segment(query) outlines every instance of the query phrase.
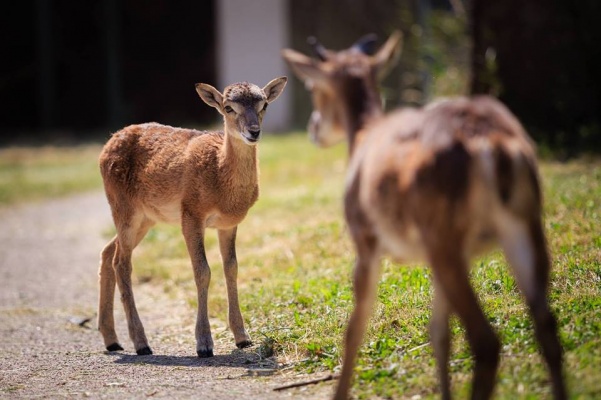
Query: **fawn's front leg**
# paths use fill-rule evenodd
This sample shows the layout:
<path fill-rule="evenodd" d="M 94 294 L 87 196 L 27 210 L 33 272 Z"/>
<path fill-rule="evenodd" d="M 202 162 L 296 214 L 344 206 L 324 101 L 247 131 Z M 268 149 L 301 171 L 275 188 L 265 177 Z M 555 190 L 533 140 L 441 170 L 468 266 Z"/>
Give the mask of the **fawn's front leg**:
<path fill-rule="evenodd" d="M 228 296 L 228 316 L 230 328 L 234 335 L 236 345 L 239 349 L 251 346 L 252 342 L 244 327 L 244 323 L 240 309 L 238 297 L 237 284 L 237 279 L 238 267 L 235 248 L 235 244 L 237 227 L 227 230 L 219 230 L 218 233 L 220 248 L 223 264 Z"/>
<path fill-rule="evenodd" d="M 197 289 L 197 295 L 198 307 L 195 333 L 196 341 L 196 348 L 198 356 L 202 358 L 213 356 L 213 344 L 208 316 L 208 291 L 211 275 L 210 268 L 206 258 L 204 243 L 204 226 L 199 220 L 184 212 L 182 220 L 182 230 L 191 259 L 194 276 Z"/>

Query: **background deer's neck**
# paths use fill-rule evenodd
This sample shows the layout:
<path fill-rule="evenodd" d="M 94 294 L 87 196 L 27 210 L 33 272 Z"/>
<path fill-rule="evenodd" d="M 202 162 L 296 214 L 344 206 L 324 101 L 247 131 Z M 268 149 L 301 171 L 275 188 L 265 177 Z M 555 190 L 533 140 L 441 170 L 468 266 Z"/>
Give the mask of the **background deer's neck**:
<path fill-rule="evenodd" d="M 342 90 L 342 98 L 345 99 L 344 106 L 345 108 L 344 115 L 346 115 L 346 128 L 349 141 L 349 149 L 351 155 L 359 143 L 360 143 L 364 134 L 364 129 L 369 122 L 382 116 L 383 110 L 381 99 L 375 84 L 363 78 L 349 77 L 344 83 Z"/>

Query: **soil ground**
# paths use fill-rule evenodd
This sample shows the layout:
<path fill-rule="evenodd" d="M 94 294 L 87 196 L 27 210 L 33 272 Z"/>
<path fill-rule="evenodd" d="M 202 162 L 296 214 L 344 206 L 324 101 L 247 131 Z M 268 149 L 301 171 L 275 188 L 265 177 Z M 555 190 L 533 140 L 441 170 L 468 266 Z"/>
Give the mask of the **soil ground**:
<path fill-rule="evenodd" d="M 275 392 L 274 387 L 321 377 L 297 374 L 293 368 L 279 365 L 276 360 L 260 358 L 257 346 L 242 350 L 236 349 L 231 335 L 223 321 L 212 320 L 216 357 L 201 359 L 195 356 L 193 314 L 188 306 L 163 294 L 147 283 L 135 286 L 136 300 L 154 356 L 136 356 L 127 334 L 125 319 L 119 299 L 115 299 L 117 332 L 125 351 L 108 353 L 96 328 L 97 272 L 100 252 L 107 240 L 101 234 L 111 227 L 110 212 L 103 193 L 92 193 L 39 203 L 0 209 L 0 398 L 131 398 L 278 399 L 282 398 L 309 399 L 327 398 L 332 392 L 332 382 Z"/>

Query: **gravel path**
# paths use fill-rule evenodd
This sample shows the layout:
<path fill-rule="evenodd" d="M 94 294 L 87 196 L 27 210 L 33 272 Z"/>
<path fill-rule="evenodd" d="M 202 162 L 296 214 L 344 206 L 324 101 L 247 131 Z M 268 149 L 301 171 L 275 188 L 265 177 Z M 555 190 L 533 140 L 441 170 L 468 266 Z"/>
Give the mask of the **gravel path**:
<path fill-rule="evenodd" d="M 103 193 L 92 193 L 36 204 L 0 209 L 0 398 L 131 398 L 278 399 L 282 398 L 309 399 L 327 398 L 332 391 L 331 382 L 278 392 L 272 388 L 294 382 L 314 379 L 320 376 L 297 375 L 292 369 L 278 368 L 274 360 L 260 360 L 256 347 L 237 351 L 223 321 L 212 320 L 216 357 L 202 360 L 194 356 L 193 320 L 194 315 L 186 305 L 155 291 L 147 284 L 136 286 L 136 299 L 154 355 L 150 356 L 136 356 L 127 335 L 125 320 L 120 302 L 115 300 L 117 332 L 127 350 L 116 353 L 105 353 L 100 334 L 96 331 L 97 273 L 100 251 L 106 242 L 101 233 L 111 226 L 110 212 Z M 89 322 L 79 325 L 85 318 L 92 318 Z"/>

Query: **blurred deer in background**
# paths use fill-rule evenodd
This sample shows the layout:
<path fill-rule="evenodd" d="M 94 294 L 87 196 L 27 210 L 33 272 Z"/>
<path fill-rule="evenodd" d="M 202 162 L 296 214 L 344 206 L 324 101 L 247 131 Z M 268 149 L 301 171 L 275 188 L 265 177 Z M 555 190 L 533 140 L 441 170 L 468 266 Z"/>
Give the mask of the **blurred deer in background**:
<path fill-rule="evenodd" d="M 238 268 L 235 249 L 237 226 L 245 217 L 249 209 L 257 200 L 259 191 L 257 149 L 256 145 L 260 138 L 262 120 L 268 105 L 278 97 L 286 85 L 287 77 L 280 77 L 269 82 L 264 88 L 245 82 L 227 86 L 223 94 L 208 84 L 196 84 L 196 90 L 203 101 L 216 109 L 224 118 L 224 132 L 208 132 L 172 127 L 153 123 L 129 126 L 115 133 L 105 146 L 100 156 L 100 167 L 117 234 L 102 251 L 100 271 L 100 291 L 98 325 L 108 351 L 124 350 L 118 341 L 114 327 L 113 306 L 115 284 L 118 285 L 128 324 L 129 334 L 138 355 L 152 354 L 135 305 L 131 281 L 132 267 L 131 259 L 132 251 L 156 222 L 180 223 L 192 263 L 197 290 L 198 308 L 196 327 L 196 349 L 199 357 L 213 357 L 213 344 L 208 317 L 207 300 L 211 272 L 205 255 L 204 234 L 206 228 L 217 228 L 228 294 L 228 320 L 238 348 L 252 345 L 250 337 L 246 331 L 238 302 L 237 277 Z"/>
<path fill-rule="evenodd" d="M 562 351 L 557 334 L 556 321 L 550 310 L 547 298 L 550 264 L 541 218 L 542 199 L 533 144 L 518 121 L 505 106 L 493 98 L 485 96 L 438 101 L 423 108 L 406 108 L 384 115 L 377 85 L 400 55 L 401 34 L 396 31 L 373 56 L 366 54 L 374 44 L 374 37 L 364 38 L 347 50 L 334 52 L 313 41 L 317 61 L 288 48 L 281 53 L 294 72 L 311 90 L 314 108 L 308 128 L 312 140 L 325 147 L 347 139 L 350 154 L 344 199 L 345 215 L 357 255 L 354 271 L 355 306 L 347 328 L 342 372 L 334 397 L 341 400 L 348 397 L 357 352 L 363 338 L 376 295 L 381 256 L 389 255 L 399 262 L 422 261 L 428 262 L 432 270 L 434 293 L 430 333 L 438 368 L 442 398 L 451 398 L 448 364 L 450 345 L 449 316 L 456 313 L 464 326 L 475 361 L 472 389 L 472 399 L 487 399 L 492 395 L 499 359 L 500 343 L 479 304 L 468 277 L 470 259 L 498 245 L 502 248 L 528 305 L 535 323 L 535 331 L 551 376 L 554 398 L 563 400 L 566 396 L 562 373 Z"/>

